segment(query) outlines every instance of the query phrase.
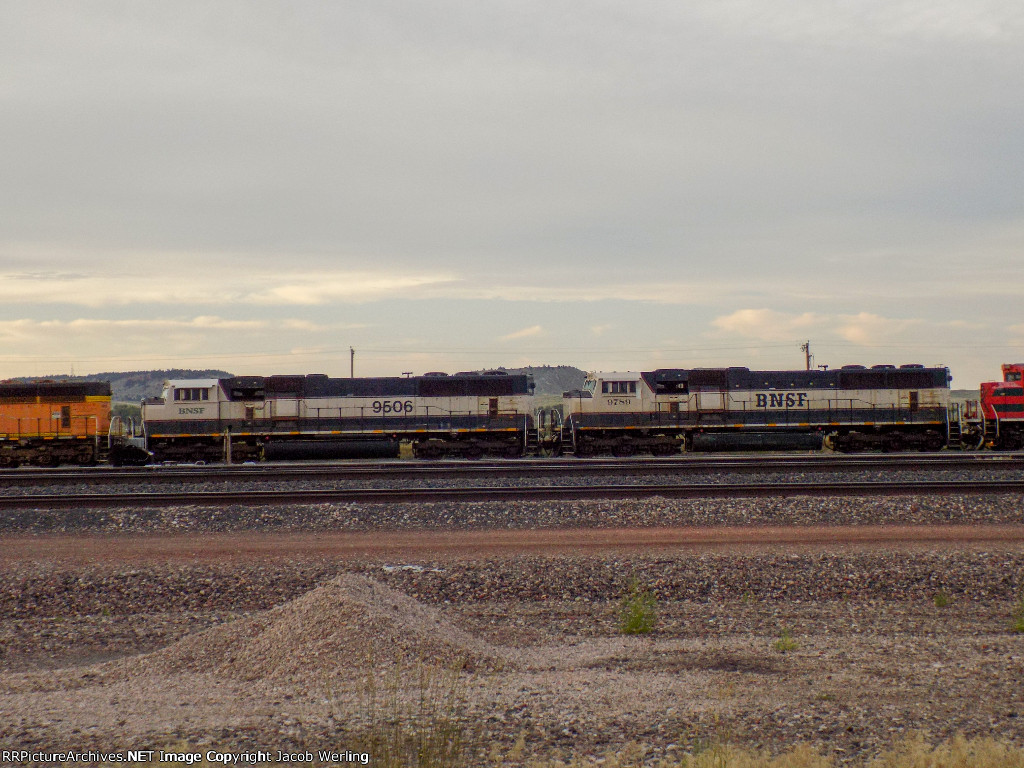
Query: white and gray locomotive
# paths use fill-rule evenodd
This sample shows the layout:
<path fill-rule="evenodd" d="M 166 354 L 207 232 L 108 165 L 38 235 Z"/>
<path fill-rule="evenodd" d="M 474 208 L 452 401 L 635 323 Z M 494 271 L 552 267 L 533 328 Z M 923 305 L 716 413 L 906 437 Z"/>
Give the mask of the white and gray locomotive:
<path fill-rule="evenodd" d="M 603 453 L 624 456 L 637 454 L 670 455 L 685 450 L 752 450 L 819 449 L 827 442 L 833 449 L 845 452 L 869 449 L 888 451 L 941 449 L 950 439 L 950 374 L 946 367 L 927 368 L 919 365 L 889 366 L 846 366 L 838 370 L 760 371 L 739 367 L 708 369 L 662 369 L 640 373 L 591 373 L 580 389 L 564 393 L 561 413 L 542 418 L 549 431 L 559 433 L 558 442 L 582 457 Z"/>
<path fill-rule="evenodd" d="M 157 461 L 240 461 L 284 458 L 334 458 L 376 446 L 378 455 L 397 455 L 400 442 L 411 444 L 414 455 L 426 458 L 456 457 L 477 458 L 486 455 L 517 457 L 532 447 L 529 440 L 536 434 L 532 415 L 533 385 L 529 376 L 499 372 L 453 374 L 434 373 L 416 377 L 332 378 L 323 375 L 287 376 L 239 376 L 221 379 L 167 380 L 161 397 L 142 401 L 142 416 L 146 447 Z"/>

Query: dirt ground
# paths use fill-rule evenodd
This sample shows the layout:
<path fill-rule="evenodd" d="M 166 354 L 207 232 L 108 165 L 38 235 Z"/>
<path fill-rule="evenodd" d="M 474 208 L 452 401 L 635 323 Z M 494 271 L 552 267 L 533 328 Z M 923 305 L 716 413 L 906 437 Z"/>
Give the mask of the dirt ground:
<path fill-rule="evenodd" d="M 658 756 L 718 741 L 778 749 L 807 740 L 843 759 L 871 753 L 919 728 L 937 740 L 955 733 L 996 736 L 1024 744 L 1024 637 L 1010 628 L 1024 581 L 1024 525 L 921 526 L 740 527 L 522 531 L 299 533 L 5 536 L 0 543 L 0 744 L 12 749 L 124 748 L 186 743 L 237 748 L 353 748 L 357 732 L 376 716 L 362 704 L 373 669 L 407 669 L 410 686 L 420 662 L 463 668 L 457 706 L 482 744 L 509 747 L 520 735 L 534 754 L 596 754 L 638 741 Z M 657 619 L 651 634 L 623 636 L 619 624 L 630 582 L 653 594 Z"/>

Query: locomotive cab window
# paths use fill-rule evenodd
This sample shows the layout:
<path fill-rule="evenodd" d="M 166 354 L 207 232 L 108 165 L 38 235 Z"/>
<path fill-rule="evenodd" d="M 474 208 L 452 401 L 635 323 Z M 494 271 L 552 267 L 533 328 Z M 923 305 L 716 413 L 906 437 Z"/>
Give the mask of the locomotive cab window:
<path fill-rule="evenodd" d="M 1023 375 L 1019 372 L 1009 372 L 1006 376 L 1006 382 L 1020 382 Z"/>
<path fill-rule="evenodd" d="M 602 381 L 602 394 L 617 394 L 632 395 L 636 394 L 636 381 Z"/>
<path fill-rule="evenodd" d="M 174 397 L 175 401 L 209 401 L 209 390 L 205 388 L 176 388 Z"/>

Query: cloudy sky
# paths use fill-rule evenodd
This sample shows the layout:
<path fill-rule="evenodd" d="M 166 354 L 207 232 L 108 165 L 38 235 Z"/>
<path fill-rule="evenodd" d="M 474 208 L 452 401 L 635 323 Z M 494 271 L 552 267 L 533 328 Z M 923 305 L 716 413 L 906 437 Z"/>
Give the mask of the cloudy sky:
<path fill-rule="evenodd" d="M 61 2 L 0 0 L 0 376 L 211 366 L 239 373 L 348 373 L 351 345 L 358 376 L 545 363 L 634 370 L 673 366 L 803 367 L 799 345 L 809 339 L 817 364 L 925 363 L 951 365 L 956 388 L 999 377 L 999 363 L 1024 359 L 1024 9 L 1019 0 L 723 0 L 606 2 L 439 0 L 354 0 L 350 2 Z"/>

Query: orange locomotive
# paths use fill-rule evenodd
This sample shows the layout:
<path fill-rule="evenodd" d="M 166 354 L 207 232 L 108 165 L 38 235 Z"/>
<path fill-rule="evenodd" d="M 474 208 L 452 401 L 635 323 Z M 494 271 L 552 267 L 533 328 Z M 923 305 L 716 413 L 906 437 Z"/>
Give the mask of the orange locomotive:
<path fill-rule="evenodd" d="M 39 466 L 56 466 L 62 463 L 89 465 L 104 459 L 111 418 L 111 388 L 109 382 L 66 382 L 46 381 L 24 382 L 0 382 L 0 467 L 16 467 L 22 464 L 33 464 Z"/>

